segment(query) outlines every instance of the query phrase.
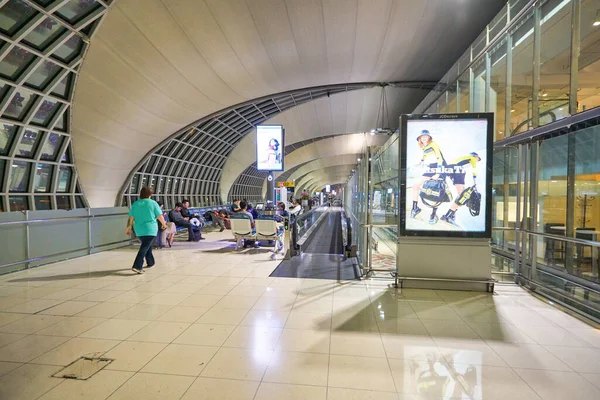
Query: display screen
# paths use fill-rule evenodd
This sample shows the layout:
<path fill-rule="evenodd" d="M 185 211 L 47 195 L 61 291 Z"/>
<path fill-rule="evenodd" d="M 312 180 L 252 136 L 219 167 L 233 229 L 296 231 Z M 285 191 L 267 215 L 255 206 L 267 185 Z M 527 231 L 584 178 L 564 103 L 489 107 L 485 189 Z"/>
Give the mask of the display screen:
<path fill-rule="evenodd" d="M 284 130 L 282 125 L 259 125 L 256 127 L 257 133 L 256 141 L 257 169 L 260 171 L 283 171 L 284 167 Z"/>
<path fill-rule="evenodd" d="M 401 234 L 418 236 L 491 237 L 491 186 L 493 113 L 483 114 L 456 114 L 412 115 L 402 116 L 402 157 L 403 185 L 404 191 L 401 221 Z"/>

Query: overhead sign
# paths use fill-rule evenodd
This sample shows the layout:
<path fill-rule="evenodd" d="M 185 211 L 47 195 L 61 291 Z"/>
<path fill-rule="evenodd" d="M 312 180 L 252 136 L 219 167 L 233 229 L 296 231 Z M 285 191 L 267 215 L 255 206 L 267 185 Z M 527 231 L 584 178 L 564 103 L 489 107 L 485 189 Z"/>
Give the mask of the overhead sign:
<path fill-rule="evenodd" d="M 492 141 L 493 113 L 469 114 L 402 115 L 402 163 L 404 194 L 400 229 L 402 235 L 423 236 L 473 237 L 487 238 L 491 237 L 491 197 Z"/>
<path fill-rule="evenodd" d="M 260 171 L 283 171 L 284 167 L 284 130 L 282 125 L 258 125 L 256 128 L 257 132 L 256 141 L 257 169 Z"/>
<path fill-rule="evenodd" d="M 331 188 L 330 185 L 326 185 L 325 189 L 326 193 L 327 193 L 331 192 Z"/>
<path fill-rule="evenodd" d="M 295 186 L 295 182 L 291 181 L 288 181 L 284 182 L 280 182 L 281 187 L 292 188 L 296 187 Z"/>

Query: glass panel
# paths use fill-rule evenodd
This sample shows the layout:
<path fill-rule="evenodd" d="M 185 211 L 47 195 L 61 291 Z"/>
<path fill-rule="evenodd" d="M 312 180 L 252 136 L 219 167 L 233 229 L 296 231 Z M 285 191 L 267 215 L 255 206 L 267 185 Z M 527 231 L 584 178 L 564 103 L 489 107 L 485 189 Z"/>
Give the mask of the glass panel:
<path fill-rule="evenodd" d="M 0 62 L 0 76 L 4 77 L 10 80 L 14 80 L 28 67 L 35 57 L 32 53 L 22 48 L 14 46 Z"/>
<path fill-rule="evenodd" d="M 600 26 L 593 26 L 598 18 L 598 2 L 594 0 L 583 0 L 581 4 L 581 19 L 580 38 L 581 42 L 578 67 L 579 69 L 577 81 L 578 83 L 578 106 L 577 111 L 579 112 L 599 106 L 600 106 L 600 96 L 598 72 L 600 69 L 600 52 L 598 49 L 598 45 L 600 38 Z"/>
<path fill-rule="evenodd" d="M 0 10 L 0 31 L 10 36 L 11 36 L 30 20 L 36 13 L 35 9 L 34 9 L 21 0 L 9 0 Z"/>
<path fill-rule="evenodd" d="M 497 49 L 492 52 L 490 62 L 491 62 L 490 89 L 489 93 L 490 97 L 489 102 L 491 108 L 490 111 L 495 112 L 495 120 L 494 139 L 499 140 L 507 136 L 505 131 L 506 127 L 506 118 L 505 114 L 506 104 L 506 86 L 507 82 L 506 77 L 507 70 L 506 51 L 506 40 L 504 40 Z"/>
<path fill-rule="evenodd" d="M 26 84 L 31 86 L 39 90 L 44 89 L 49 82 L 54 78 L 61 69 L 58 65 L 51 61 L 45 61 L 40 64 L 32 75 L 27 79 Z"/>
<path fill-rule="evenodd" d="M 64 193 L 68 191 L 70 187 L 72 172 L 70 167 L 61 166 L 59 170 L 57 192 L 60 193 Z"/>
<path fill-rule="evenodd" d="M 69 115 L 68 110 L 64 110 L 61 115 L 57 117 L 55 125 L 54 124 L 53 129 L 58 131 L 65 132 L 66 132 L 67 119 Z"/>
<path fill-rule="evenodd" d="M 564 135 L 544 141 L 540 144 L 539 157 L 538 190 L 538 226 L 534 228 L 540 232 L 557 235 L 564 236 L 566 232 L 567 178 L 568 152 L 568 136 Z M 547 265 L 560 265 L 564 268 L 565 256 L 565 247 L 563 242 L 545 239 L 541 246 L 538 245 L 537 254 L 538 259 Z"/>
<path fill-rule="evenodd" d="M 86 208 L 85 203 L 82 196 L 75 196 L 76 208 Z"/>
<path fill-rule="evenodd" d="M 448 95 L 447 108 L 447 112 L 450 113 L 456 113 L 457 111 L 456 89 L 456 86 L 455 85 L 448 88 L 447 97 Z"/>
<path fill-rule="evenodd" d="M 139 175 L 137 174 L 135 174 L 132 179 L 131 182 L 129 190 L 129 193 L 133 194 L 138 192 Z"/>
<path fill-rule="evenodd" d="M 32 119 L 32 123 L 45 126 L 49 123 L 51 119 L 54 115 L 58 108 L 58 103 L 54 101 L 47 100 L 43 100 L 41 105 L 36 112 Z"/>
<path fill-rule="evenodd" d="M 51 4 L 57 0 L 34 0 L 32 1 L 40 5 L 45 8 L 47 6 Z"/>
<path fill-rule="evenodd" d="M 60 16 L 64 19 L 72 24 L 74 24 L 81 20 L 90 14 L 96 9 L 101 7 L 99 3 L 94 0 L 71 0 L 57 11 L 56 14 Z"/>
<path fill-rule="evenodd" d="M 27 196 L 11 196 L 9 197 L 10 207 L 10 211 L 24 211 L 29 209 L 29 201 Z"/>
<path fill-rule="evenodd" d="M 54 52 L 53 56 L 67 64 L 71 62 L 74 59 L 82 52 L 83 42 L 79 36 L 73 35 L 61 46 Z"/>
<path fill-rule="evenodd" d="M 71 146 L 69 145 L 66 149 L 63 155 L 62 154 L 61 162 L 66 163 L 71 163 Z"/>
<path fill-rule="evenodd" d="M 485 97 L 486 85 L 486 67 L 485 58 L 482 58 L 473 68 L 474 77 L 473 80 L 473 108 L 470 112 L 486 112 L 486 101 Z"/>
<path fill-rule="evenodd" d="M 42 51 L 67 29 L 62 26 L 54 18 L 47 17 L 30 32 L 24 39 L 25 42 L 41 51 Z"/>
<path fill-rule="evenodd" d="M 19 120 L 23 118 L 32 102 L 35 100 L 36 96 L 29 91 L 23 89 L 19 89 L 15 94 L 11 100 L 5 111 L 4 116 L 11 117 Z"/>
<path fill-rule="evenodd" d="M 50 186 L 52 174 L 52 166 L 45 164 L 38 164 L 36 168 L 36 172 L 34 184 L 34 192 L 47 192 L 50 190 Z"/>
<path fill-rule="evenodd" d="M 458 82 L 459 84 L 459 91 L 458 95 L 459 103 L 459 112 L 470 112 L 470 71 L 468 70 L 461 75 Z"/>
<path fill-rule="evenodd" d="M 32 163 L 21 161 L 14 161 L 11 167 L 9 182 L 9 192 L 28 192 L 28 187 L 29 175 Z"/>
<path fill-rule="evenodd" d="M 571 17 L 571 2 L 560 0 L 550 0 L 541 6 L 541 35 L 540 58 L 540 92 L 538 96 L 540 119 L 540 126 L 568 116 L 569 90 L 570 81 Z"/>
<path fill-rule="evenodd" d="M 15 136 L 15 133 L 17 128 L 13 125 L 4 123 L 0 128 L 0 155 L 7 155 L 10 149 L 10 147 Z"/>
<path fill-rule="evenodd" d="M 41 159 L 49 161 L 56 161 L 57 155 L 63 142 L 66 138 L 64 136 L 53 133 L 50 133 L 47 138 L 42 149 Z"/>
<path fill-rule="evenodd" d="M 517 204 L 516 191 L 518 160 L 516 148 L 507 148 L 502 150 L 494 152 L 493 165 L 492 198 L 492 227 L 515 227 Z M 514 251 L 516 239 L 513 231 L 494 231 L 492 238 L 492 244 L 500 247 L 506 251 Z"/>
<path fill-rule="evenodd" d="M 68 88 L 69 90 L 72 75 L 73 74 L 69 73 L 62 79 L 54 89 L 52 92 L 52 94 L 62 98 L 67 98 L 68 94 Z"/>
<path fill-rule="evenodd" d="M 0 159 L 0 188 L 3 188 L 4 176 L 6 161 Z M 4 191 L 4 189 L 1 189 L 0 191 Z M 0 200 L 2 197 L 3 196 L 0 196 Z"/>
<path fill-rule="evenodd" d="M 57 205 L 57 209 L 69 210 L 72 208 L 71 205 L 71 196 L 59 195 L 57 195 L 56 198 Z"/>
<path fill-rule="evenodd" d="M 50 196 L 36 196 L 34 197 L 35 205 L 35 209 L 39 211 L 40 210 L 49 210 L 51 209 L 51 205 Z"/>
<path fill-rule="evenodd" d="M 26 129 L 20 142 L 16 150 L 15 156 L 20 157 L 32 158 L 34 154 L 37 143 L 41 136 L 38 131 Z"/>
<path fill-rule="evenodd" d="M 511 108 L 511 116 L 510 127 L 511 135 L 527 131 L 531 125 L 532 101 L 533 63 L 533 30 L 534 22 L 531 15 L 521 26 L 512 33 L 513 39 L 512 87 Z"/>

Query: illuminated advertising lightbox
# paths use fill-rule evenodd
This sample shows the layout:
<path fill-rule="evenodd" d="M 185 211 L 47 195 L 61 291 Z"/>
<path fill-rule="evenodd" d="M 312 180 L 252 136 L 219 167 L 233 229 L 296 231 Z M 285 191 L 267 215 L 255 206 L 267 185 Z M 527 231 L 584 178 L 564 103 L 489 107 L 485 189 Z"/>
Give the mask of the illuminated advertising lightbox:
<path fill-rule="evenodd" d="M 489 113 L 405 115 L 401 116 L 402 141 L 402 181 L 404 192 L 400 225 L 401 234 L 405 236 L 433 236 L 491 238 L 491 195 L 493 123 L 493 114 Z"/>
<path fill-rule="evenodd" d="M 260 171 L 284 171 L 284 130 L 282 125 L 259 125 L 255 128 L 257 132 L 256 141 L 257 169 Z"/>

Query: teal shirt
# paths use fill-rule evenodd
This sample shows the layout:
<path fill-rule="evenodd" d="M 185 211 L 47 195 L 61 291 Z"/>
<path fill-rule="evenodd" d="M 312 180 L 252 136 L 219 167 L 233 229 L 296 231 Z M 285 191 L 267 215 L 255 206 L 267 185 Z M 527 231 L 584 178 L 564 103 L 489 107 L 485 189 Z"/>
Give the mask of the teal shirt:
<path fill-rule="evenodd" d="M 156 201 L 151 199 L 140 199 L 133 203 L 129 212 L 129 216 L 134 218 L 134 228 L 136 236 L 140 237 L 143 236 L 156 236 L 158 232 L 158 226 L 157 219 L 162 213 L 160 207 Z"/>

